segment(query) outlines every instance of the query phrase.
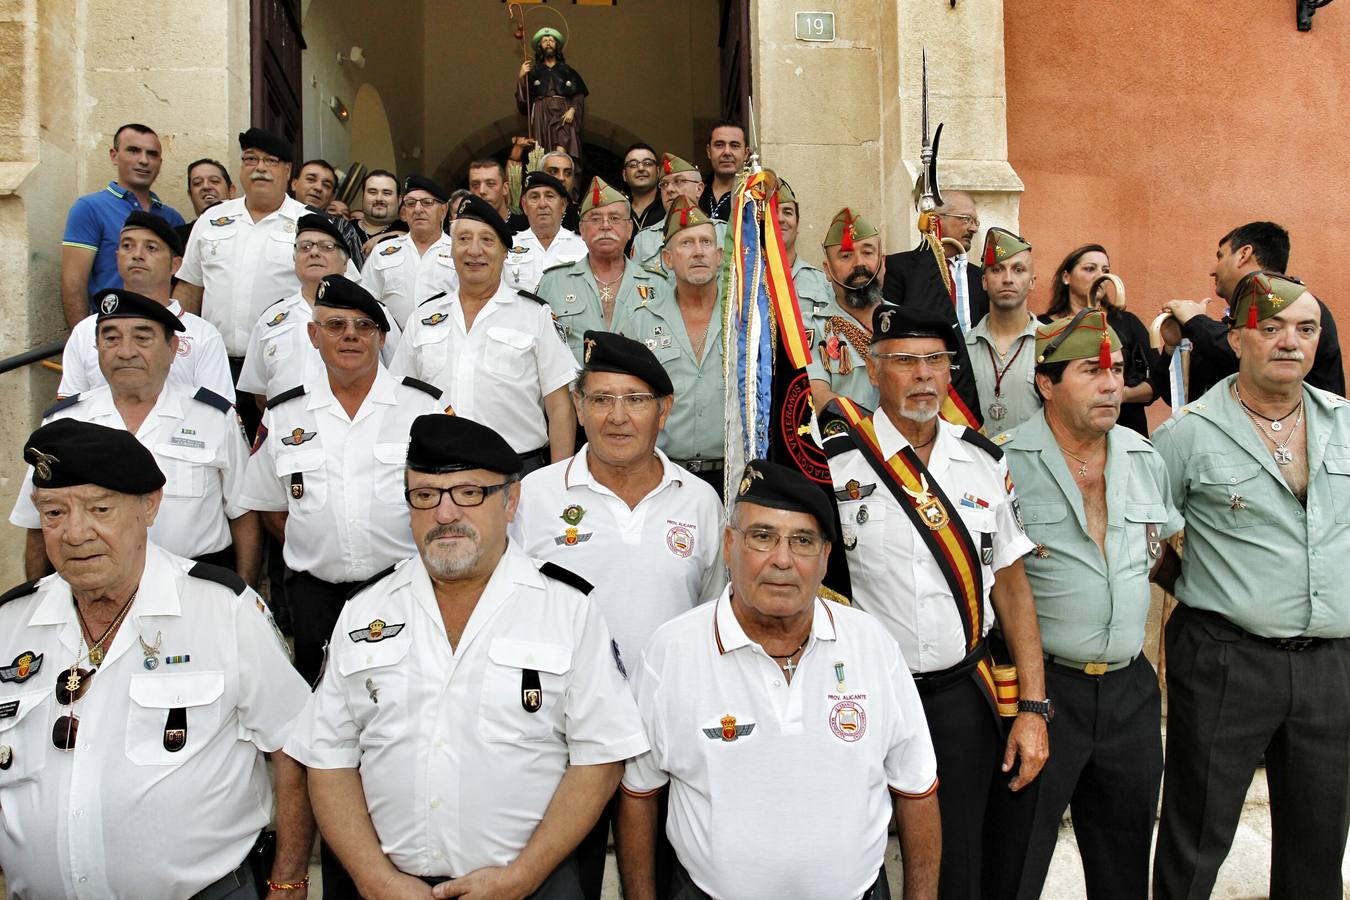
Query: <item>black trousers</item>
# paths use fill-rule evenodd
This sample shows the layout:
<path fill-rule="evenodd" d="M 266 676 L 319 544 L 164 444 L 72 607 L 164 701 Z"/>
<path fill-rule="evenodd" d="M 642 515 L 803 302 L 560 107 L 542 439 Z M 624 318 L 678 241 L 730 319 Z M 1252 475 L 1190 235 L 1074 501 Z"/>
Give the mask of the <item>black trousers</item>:
<path fill-rule="evenodd" d="M 324 659 L 324 648 L 330 638 L 348 594 L 358 586 L 360 582 L 330 583 L 316 578 L 304 572 L 287 571 L 285 586 L 292 613 L 292 626 L 295 642 L 295 668 L 312 687 L 316 685 Z"/>
<path fill-rule="evenodd" d="M 1056 845 L 1061 819 L 1066 808 L 1071 809 L 1075 836 L 1083 861 L 1087 895 L 1095 900 L 1148 897 L 1150 851 L 1163 765 L 1160 728 L 1161 695 L 1153 668 L 1142 654 L 1129 666 L 1097 677 L 1046 662 L 1046 688 L 1055 705 L 1055 717 L 1049 728 L 1051 753 L 1038 778 L 1018 792 L 994 791 L 990 800 L 990 842 L 985 895 L 990 898 L 1035 898 L 1040 897 Z"/>
<path fill-rule="evenodd" d="M 1270 895 L 1273 900 L 1343 897 L 1341 869 L 1350 819 L 1350 639 L 1343 638 L 1299 653 L 1281 649 L 1252 637 L 1222 617 L 1179 604 L 1166 627 L 1167 676 L 1169 697 L 1166 767 L 1153 880 L 1155 899 L 1208 898 L 1238 826 L 1245 795 L 1264 752 L 1273 832 Z"/>
<path fill-rule="evenodd" d="M 236 409 L 243 423 L 247 439 L 251 442 L 255 439 L 258 427 L 261 421 L 262 411 L 258 407 L 251 394 L 245 393 L 237 396 Z M 231 373 L 232 383 L 237 387 L 238 381 L 244 361 L 244 357 L 229 357 L 228 362 Z"/>
<path fill-rule="evenodd" d="M 1008 776 L 997 772 L 1001 762 L 1003 738 L 987 698 L 969 675 L 943 688 L 918 685 L 936 757 L 939 786 L 937 793 L 941 817 L 942 855 L 939 896 L 944 900 L 981 900 L 985 850 L 986 810 L 992 790 L 1007 791 Z"/>
<path fill-rule="evenodd" d="M 599 820 L 588 835 L 581 841 L 574 854 L 578 864 L 580 882 L 585 900 L 600 900 L 611 826 L 615 818 L 619 795 L 618 790 L 602 810 Z M 675 856 L 666 832 L 669 790 L 659 794 L 655 859 L 655 878 L 658 897 L 666 897 Z"/>

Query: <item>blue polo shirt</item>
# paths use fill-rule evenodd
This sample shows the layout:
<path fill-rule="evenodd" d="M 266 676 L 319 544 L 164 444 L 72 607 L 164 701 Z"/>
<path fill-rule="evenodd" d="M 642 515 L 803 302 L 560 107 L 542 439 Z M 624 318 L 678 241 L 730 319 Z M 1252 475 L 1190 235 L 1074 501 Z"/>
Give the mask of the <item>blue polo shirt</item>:
<path fill-rule="evenodd" d="M 122 227 L 130 213 L 142 207 L 133 192 L 120 186 L 115 182 L 110 182 L 104 190 L 79 197 L 70 209 L 63 238 L 63 246 L 79 247 L 94 251 L 95 256 L 88 283 L 88 290 L 91 298 L 104 289 L 122 287 L 122 281 L 117 271 L 116 252 Z M 163 218 L 173 227 L 185 224 L 182 217 L 174 208 L 164 205 L 152 191 L 150 212 Z M 90 313 L 95 312 L 91 302 Z"/>

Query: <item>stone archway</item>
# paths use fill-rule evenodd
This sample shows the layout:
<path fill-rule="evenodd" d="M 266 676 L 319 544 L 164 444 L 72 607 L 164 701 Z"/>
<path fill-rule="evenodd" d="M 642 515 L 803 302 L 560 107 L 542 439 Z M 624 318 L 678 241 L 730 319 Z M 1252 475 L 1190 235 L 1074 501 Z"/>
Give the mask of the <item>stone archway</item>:
<path fill-rule="evenodd" d="M 521 134 L 523 122 L 519 115 L 511 115 L 487 124 L 467 136 L 446 155 L 434 170 L 432 177 L 439 183 L 452 188 L 466 186 L 467 168 L 472 160 L 488 157 L 506 159 L 513 136 Z M 582 135 L 583 153 L 583 169 L 586 178 L 597 174 L 611 184 L 622 185 L 620 168 L 624 151 L 641 138 L 616 122 L 587 113 Z"/>

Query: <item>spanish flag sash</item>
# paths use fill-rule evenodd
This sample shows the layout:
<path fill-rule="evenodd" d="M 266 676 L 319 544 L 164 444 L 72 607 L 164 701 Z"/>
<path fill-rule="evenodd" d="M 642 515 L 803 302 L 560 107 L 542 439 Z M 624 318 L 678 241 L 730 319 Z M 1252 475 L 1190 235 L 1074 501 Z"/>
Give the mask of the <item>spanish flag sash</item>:
<path fill-rule="evenodd" d="M 988 652 L 982 652 L 984 600 L 983 572 L 978 547 L 956 509 L 935 479 L 930 481 L 927 470 L 912 447 L 907 446 L 889 458 L 883 457 L 872 418 L 865 415 L 850 399 L 839 397 L 837 402 L 846 419 L 853 442 L 908 516 L 915 530 L 937 563 L 954 599 L 966 639 L 967 655 L 979 657 L 975 670 L 976 679 L 996 713 L 992 664 Z"/>

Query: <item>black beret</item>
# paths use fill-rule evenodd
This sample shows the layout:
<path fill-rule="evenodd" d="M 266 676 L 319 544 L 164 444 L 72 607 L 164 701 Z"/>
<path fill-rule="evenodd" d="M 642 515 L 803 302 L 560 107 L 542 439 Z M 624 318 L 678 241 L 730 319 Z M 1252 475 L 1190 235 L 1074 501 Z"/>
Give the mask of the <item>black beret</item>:
<path fill-rule="evenodd" d="M 390 326 L 382 307 L 372 294 L 364 288 L 340 275 L 327 275 L 321 280 L 316 293 L 315 307 L 357 310 L 372 319 L 382 332 L 389 332 Z"/>
<path fill-rule="evenodd" d="M 832 542 L 836 539 L 832 504 L 821 486 L 796 469 L 760 459 L 747 463 L 737 494 L 735 503 L 746 502 L 782 510 L 805 513 L 814 517 L 823 536 Z"/>
<path fill-rule="evenodd" d="M 67 418 L 53 421 L 40 427 L 32 433 L 24 446 L 23 456 L 33 467 L 33 486 L 40 488 L 55 488 L 91 484 L 121 493 L 137 495 L 153 492 L 165 485 L 165 478 L 150 451 L 128 431 Z"/>
<path fill-rule="evenodd" d="M 943 340 L 950 352 L 959 352 L 956 327 L 940 316 L 921 308 L 881 303 L 873 311 L 871 344 L 887 339 L 908 338 L 935 338 Z"/>
<path fill-rule="evenodd" d="M 480 197 L 471 194 L 463 200 L 455 214 L 455 219 L 466 219 L 480 221 L 490 226 L 497 234 L 505 246 L 509 248 L 512 244 L 512 236 L 505 222 L 493 207 Z"/>
<path fill-rule="evenodd" d="M 307 213 L 298 220 L 296 234 L 306 231 L 319 231 L 328 235 L 337 243 L 339 248 L 346 252 L 346 246 L 343 235 L 336 223 L 325 214 L 313 213 Z"/>
<path fill-rule="evenodd" d="M 461 416 L 438 413 L 419 416 L 412 424 L 406 465 L 414 471 L 437 474 L 473 469 L 484 469 L 507 475 L 516 475 L 523 469 L 520 458 L 500 435 L 489 427 Z"/>
<path fill-rule="evenodd" d="M 120 318 L 142 318 L 155 321 L 175 332 L 182 332 L 186 330 L 181 320 L 164 305 L 148 297 L 123 289 L 108 289 L 95 296 L 95 305 L 98 311 L 96 321 L 100 323 L 107 319 Z"/>
<path fill-rule="evenodd" d="M 420 190 L 430 194 L 440 202 L 447 202 L 449 196 L 445 189 L 432 179 L 419 175 L 408 175 L 404 182 L 402 193 L 404 195 L 414 190 Z"/>
<path fill-rule="evenodd" d="M 674 391 L 671 380 L 665 369 L 644 343 L 610 332 L 589 330 L 584 333 L 583 341 L 584 351 L 583 361 L 584 371 L 609 372 L 631 375 L 645 381 L 657 396 L 670 396 Z"/>
<path fill-rule="evenodd" d="M 553 175 L 543 171 L 532 171 L 526 175 L 522 188 L 521 196 L 533 188 L 549 188 L 553 190 L 565 201 L 571 199 L 564 183 Z"/>
<path fill-rule="evenodd" d="M 289 163 L 293 161 L 293 153 L 290 143 L 282 138 L 261 128 L 253 127 L 239 134 L 239 140 L 240 150 L 256 149 Z"/>
<path fill-rule="evenodd" d="M 169 248 L 173 256 L 181 257 L 184 251 L 183 240 L 174 227 L 161 217 L 143 210 L 134 210 L 128 216 L 122 227 L 123 231 L 134 228 L 150 230 L 158 236 Z"/>

